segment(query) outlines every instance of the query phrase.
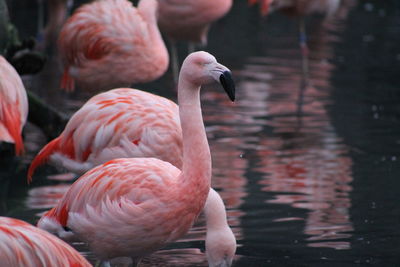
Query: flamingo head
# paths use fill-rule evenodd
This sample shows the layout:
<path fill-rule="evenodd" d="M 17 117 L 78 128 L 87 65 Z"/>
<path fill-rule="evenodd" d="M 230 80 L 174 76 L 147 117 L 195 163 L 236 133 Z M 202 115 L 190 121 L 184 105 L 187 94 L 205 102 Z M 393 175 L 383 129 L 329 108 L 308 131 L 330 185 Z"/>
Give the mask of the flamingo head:
<path fill-rule="evenodd" d="M 206 244 L 206 254 L 209 266 L 216 267 L 231 267 L 232 263 L 236 250 L 236 240 L 234 235 L 231 229 L 227 226 L 221 228 L 213 230 L 207 229 Z"/>
<path fill-rule="evenodd" d="M 212 83 L 216 81 L 221 84 L 231 101 L 235 101 L 235 85 L 230 70 L 222 64 L 218 63 L 214 56 L 206 52 L 202 51 L 198 51 L 190 54 L 185 60 L 182 65 L 180 76 L 180 80 L 183 77 L 188 81 L 198 86 L 204 85 Z"/>

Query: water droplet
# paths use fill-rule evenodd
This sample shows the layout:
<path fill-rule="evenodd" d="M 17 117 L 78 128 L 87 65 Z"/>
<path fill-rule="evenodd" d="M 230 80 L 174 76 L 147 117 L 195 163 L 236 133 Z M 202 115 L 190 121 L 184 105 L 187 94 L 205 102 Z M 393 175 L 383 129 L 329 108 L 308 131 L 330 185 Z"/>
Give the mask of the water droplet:
<path fill-rule="evenodd" d="M 242 158 L 244 157 L 244 154 L 240 154 L 239 157 Z"/>
<path fill-rule="evenodd" d="M 374 119 L 378 119 L 379 118 L 379 114 L 378 113 L 374 113 L 373 117 Z"/>
<path fill-rule="evenodd" d="M 392 161 L 396 161 L 397 159 L 397 157 L 396 156 L 392 156 L 391 159 Z"/>
<path fill-rule="evenodd" d="M 376 105 L 372 105 L 372 111 L 377 111 L 378 107 Z"/>

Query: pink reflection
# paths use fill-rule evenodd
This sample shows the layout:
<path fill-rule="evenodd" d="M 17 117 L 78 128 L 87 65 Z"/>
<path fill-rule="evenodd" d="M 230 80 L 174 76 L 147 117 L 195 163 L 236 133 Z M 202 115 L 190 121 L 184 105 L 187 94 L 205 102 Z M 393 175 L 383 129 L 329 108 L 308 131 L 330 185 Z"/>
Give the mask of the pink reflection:
<path fill-rule="evenodd" d="M 26 206 L 31 209 L 49 209 L 55 206 L 59 200 L 69 188 L 71 184 L 59 184 L 57 185 L 53 185 L 37 187 L 33 188 L 29 190 L 28 195 L 26 202 Z"/>
<path fill-rule="evenodd" d="M 290 40 L 275 38 L 269 50 L 270 57 L 251 57 L 241 73 L 247 82 L 242 84 L 241 89 L 249 93 L 254 91 L 254 87 L 261 85 L 253 79 L 263 77 L 267 84 L 266 89 L 265 113 L 271 118 L 267 124 L 272 127 L 272 134 L 258 135 L 259 139 L 255 152 L 258 162 L 255 170 L 262 173 L 263 178 L 259 183 L 264 191 L 274 193 L 274 199 L 266 201 L 267 203 L 284 204 L 294 207 L 308 210 L 305 225 L 304 233 L 310 236 L 307 240 L 309 247 L 327 247 L 337 249 L 350 249 L 349 239 L 353 230 L 349 212 L 351 205 L 350 197 L 352 177 L 351 169 L 352 161 L 347 155 L 348 149 L 337 136 L 326 110 L 326 106 L 330 104 L 330 78 L 334 67 L 328 62 L 334 53 L 331 43 L 339 40 L 331 31 L 341 31 L 340 19 L 336 19 L 310 32 L 310 49 L 309 74 L 310 80 L 303 76 L 301 69 L 301 58 L 299 53 L 278 49 Z M 297 220 L 302 218 L 276 218 L 276 222 Z M 261 72 L 265 75 L 254 74 L 249 72 Z M 353 1 L 349 1 L 347 8 L 351 7 Z M 341 9 L 341 15 L 346 13 Z M 291 42 L 296 42 L 294 36 Z"/>

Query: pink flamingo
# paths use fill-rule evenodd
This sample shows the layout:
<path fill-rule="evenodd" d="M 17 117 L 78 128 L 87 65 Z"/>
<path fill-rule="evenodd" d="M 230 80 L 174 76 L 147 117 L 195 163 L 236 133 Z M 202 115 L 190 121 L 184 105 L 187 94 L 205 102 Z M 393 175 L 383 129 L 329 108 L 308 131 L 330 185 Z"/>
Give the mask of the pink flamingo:
<path fill-rule="evenodd" d="M 0 56 L 0 141 L 10 142 L 15 144 L 15 153 L 20 156 L 24 150 L 23 140 L 21 135 L 22 129 L 27 119 L 28 111 L 28 103 L 26 91 L 20 77 L 16 71 L 7 61 L 4 57 Z"/>
<path fill-rule="evenodd" d="M 28 171 L 28 177 L 31 178 L 35 169 L 41 164 L 49 160 L 56 166 L 61 166 L 73 172 L 82 174 L 95 166 L 115 158 L 148 157 L 155 157 L 168 162 L 181 169 L 182 165 L 182 132 L 179 117 L 179 108 L 175 103 L 165 98 L 156 96 L 152 94 L 138 90 L 126 88 L 120 88 L 99 94 L 93 97 L 72 116 L 62 134 L 44 147 L 34 159 Z M 236 250 L 236 240 L 227 222 L 225 208 L 220 196 L 211 188 L 205 208 L 207 226 L 207 240 L 212 237 L 213 241 L 206 241 L 206 252 L 211 255 L 210 262 L 221 262 L 226 261 L 231 263 Z M 220 240 L 221 244 L 214 242 L 214 239 Z"/>
<path fill-rule="evenodd" d="M 262 15 L 266 15 L 270 12 L 277 10 L 281 11 L 287 15 L 294 16 L 305 16 L 314 13 L 319 13 L 326 14 L 330 16 L 334 14 L 338 8 L 341 0 L 248 0 L 249 4 L 254 4 L 258 2 L 260 4 L 261 10 Z"/>
<path fill-rule="evenodd" d="M 155 157 L 168 162 L 181 169 L 182 165 L 182 132 L 180 124 L 178 105 L 168 99 L 146 92 L 129 88 L 119 88 L 96 95 L 89 100 L 72 116 L 62 133 L 43 148 L 33 160 L 28 171 L 28 177 L 30 181 L 35 169 L 40 165 L 48 161 L 55 165 L 60 166 L 74 173 L 82 174 L 94 167 L 115 158 L 150 157 Z"/>
<path fill-rule="evenodd" d="M 45 266 L 49 267 L 54 266 L 63 266 L 86 267 L 92 266 L 89 262 L 68 244 L 49 233 L 20 220 L 6 217 L 0 217 L 0 261 L 3 266 L 15 266 L 34 267 Z"/>
<path fill-rule="evenodd" d="M 207 42 L 207 36 L 210 24 L 223 17 L 230 9 L 232 5 L 232 0 L 164 0 L 159 2 L 158 24 L 160 28 L 161 32 L 165 33 L 169 38 L 171 42 L 171 52 L 173 73 L 175 81 L 178 76 L 179 66 L 178 61 L 178 57 L 175 45 L 175 41 L 186 41 L 190 43 L 189 51 L 193 53 L 194 49 L 193 43 L 199 43 L 205 46 Z"/>
<path fill-rule="evenodd" d="M 249 4 L 254 4 L 259 2 L 261 9 L 261 14 L 266 15 L 271 12 L 278 10 L 289 16 L 294 17 L 300 17 L 299 30 L 299 40 L 302 56 L 302 68 L 305 81 L 308 81 L 308 72 L 309 74 L 308 59 L 309 49 L 307 43 L 307 38 L 305 25 L 305 21 L 304 17 L 314 13 L 318 13 L 325 14 L 327 18 L 331 18 L 334 13 L 338 10 L 341 0 L 248 0 Z"/>
<path fill-rule="evenodd" d="M 168 53 L 158 28 L 156 14 L 158 5 L 156 0 L 141 0 L 135 9 L 128 0 L 110 0 L 108 1 L 97 1 L 83 5 L 68 19 L 61 30 L 58 45 L 64 66 L 64 71 L 61 81 L 61 87 L 69 91 L 74 90 L 76 81 L 82 88 L 89 89 L 94 88 L 102 90 L 123 86 L 128 86 L 133 83 L 142 83 L 154 80 L 164 74 L 168 67 L 169 59 Z"/>
<path fill-rule="evenodd" d="M 154 158 L 121 158 L 112 160 L 96 167 L 83 175 L 74 183 L 55 208 L 44 215 L 37 225 L 66 239 L 75 236 L 88 243 L 91 250 L 103 261 L 118 257 L 131 257 L 134 263 L 138 263 L 142 257 L 151 253 L 164 245 L 181 237 L 187 232 L 204 206 L 210 189 L 211 171 L 211 158 L 202 118 L 199 93 L 201 85 L 210 83 L 215 80 L 221 83 L 231 100 L 234 100 L 234 85 L 228 69 L 217 62 L 213 56 L 205 52 L 197 52 L 189 55 L 184 62 L 181 70 L 178 87 L 179 116 L 181 121 L 183 150 L 182 171 L 167 162 Z M 160 97 L 154 96 L 153 107 L 157 108 Z M 113 101 L 105 101 L 100 104 L 104 107 L 111 105 Z M 153 113 L 147 119 L 151 120 L 161 114 Z M 98 129 L 108 136 L 113 133 Z M 115 124 L 115 129 L 124 125 Z M 143 138 L 138 143 L 145 142 Z M 146 108 L 149 113 L 152 109 Z"/>

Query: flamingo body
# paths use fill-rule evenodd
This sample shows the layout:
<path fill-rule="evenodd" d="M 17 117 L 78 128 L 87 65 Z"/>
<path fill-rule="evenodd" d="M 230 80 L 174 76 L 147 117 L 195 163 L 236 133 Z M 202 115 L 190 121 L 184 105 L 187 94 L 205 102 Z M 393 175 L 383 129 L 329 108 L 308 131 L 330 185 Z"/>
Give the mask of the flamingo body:
<path fill-rule="evenodd" d="M 15 151 L 17 155 L 21 155 L 24 150 L 23 140 L 21 135 L 22 129 L 26 121 L 28 113 L 28 103 L 26 91 L 20 77 L 16 71 L 7 61 L 4 57 L 0 56 L 0 141 L 10 142 L 15 144 Z"/>
<path fill-rule="evenodd" d="M 210 24 L 224 16 L 230 9 L 232 4 L 232 0 L 205 0 L 201 1 L 195 0 L 161 0 L 159 3 L 159 10 L 158 21 L 161 31 L 165 33 L 169 37 L 174 40 L 182 40 L 197 43 L 201 43 L 205 44 L 207 40 L 207 34 Z"/>
<path fill-rule="evenodd" d="M 25 222 L 16 219 L 4 217 L 0 217 L 0 261 L 2 266 L 7 266 L 42 267 L 63 266 L 86 267 L 91 266 L 88 261 L 68 244 L 47 232 L 33 226 Z"/>
<path fill-rule="evenodd" d="M 82 6 L 67 20 L 62 29 L 58 43 L 59 49 L 64 65 L 64 71 L 61 83 L 61 87 L 68 90 L 74 90 L 76 81 L 82 87 L 86 89 L 96 88 L 102 90 L 129 85 L 133 83 L 143 83 L 157 79 L 167 70 L 169 59 L 168 53 L 157 26 L 156 12 L 157 0 L 141 0 L 137 9 L 127 0 L 111 0 L 109 1 L 96 1 Z"/>
<path fill-rule="evenodd" d="M 93 97 L 79 110 L 72 116 L 61 135 L 43 148 L 32 162 L 28 172 L 30 178 L 36 167 L 49 160 L 56 165 L 61 166 L 75 173 L 81 174 L 95 166 L 115 158 L 148 157 L 155 157 L 168 162 L 180 168 L 182 164 L 182 131 L 180 125 L 178 106 L 170 100 L 143 91 L 127 88 L 120 88 L 99 94 Z"/>
<path fill-rule="evenodd" d="M 75 235 L 89 244 L 91 250 L 103 260 L 124 256 L 135 258 L 146 255 L 167 243 L 176 240 L 188 231 L 197 215 L 202 209 L 201 202 L 192 202 L 189 193 L 180 188 L 179 176 L 181 171 L 169 163 L 153 158 L 133 158 L 129 159 L 115 159 L 97 167 L 86 173 L 74 183 L 53 211 L 39 221 L 38 226 L 42 228 L 45 223 L 71 228 Z M 58 228 L 58 234 L 65 238 L 64 229 Z M 183 208 L 190 202 L 194 203 L 188 208 Z"/>
<path fill-rule="evenodd" d="M 188 56 L 183 65 L 178 86 L 179 117 L 181 122 L 183 155 L 182 160 L 182 171 L 167 162 L 152 158 L 122 158 L 109 161 L 89 171 L 76 181 L 55 208 L 46 213 L 37 225 L 64 238 L 74 236 L 88 243 L 93 252 L 103 260 L 126 256 L 133 258 L 134 262 L 162 246 L 183 236 L 188 230 L 203 208 L 210 189 L 211 169 L 210 153 L 202 119 L 199 94 L 200 86 L 216 80 L 221 82 L 230 97 L 234 100 L 234 87 L 227 68 L 219 64 L 209 53 L 197 52 Z M 68 234 L 70 228 L 72 235 Z M 108 105 L 109 101 L 102 104 Z"/>
<path fill-rule="evenodd" d="M 280 10 L 288 15 L 297 16 L 304 16 L 315 13 L 325 14 L 330 17 L 336 11 L 340 4 L 340 0 L 272 0 L 271 7 L 271 11 L 276 10 Z"/>

